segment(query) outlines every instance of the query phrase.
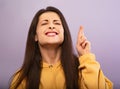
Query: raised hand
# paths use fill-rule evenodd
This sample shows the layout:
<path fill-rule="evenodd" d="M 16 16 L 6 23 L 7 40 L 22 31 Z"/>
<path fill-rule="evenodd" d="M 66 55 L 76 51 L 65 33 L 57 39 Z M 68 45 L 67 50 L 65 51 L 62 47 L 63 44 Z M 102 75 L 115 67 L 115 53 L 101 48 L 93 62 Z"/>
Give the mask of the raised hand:
<path fill-rule="evenodd" d="M 90 53 L 90 47 L 91 49 L 90 43 L 87 39 L 84 34 L 84 30 L 83 26 L 80 26 L 80 28 L 78 34 L 76 47 L 78 52 L 79 56 L 82 55 Z"/>

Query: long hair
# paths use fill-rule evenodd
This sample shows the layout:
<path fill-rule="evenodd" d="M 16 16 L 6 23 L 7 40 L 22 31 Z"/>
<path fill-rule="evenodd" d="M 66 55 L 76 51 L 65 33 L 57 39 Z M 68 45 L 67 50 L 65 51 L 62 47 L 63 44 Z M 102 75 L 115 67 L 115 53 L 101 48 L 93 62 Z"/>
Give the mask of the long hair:
<path fill-rule="evenodd" d="M 41 64 L 42 59 L 38 44 L 35 40 L 36 28 L 39 20 L 39 16 L 44 13 L 50 11 L 52 11 L 58 14 L 61 20 L 64 30 L 64 40 L 61 46 L 62 51 L 61 54 L 61 62 L 63 69 L 65 78 L 66 88 L 67 89 L 78 89 L 78 67 L 79 63 L 77 57 L 76 55 L 75 57 L 73 50 L 71 37 L 69 29 L 65 19 L 63 15 L 57 8 L 53 7 L 47 7 L 46 9 L 42 9 L 37 12 L 32 21 L 29 30 L 27 40 L 25 54 L 24 60 L 23 64 L 21 68 L 14 76 L 20 72 L 19 77 L 16 83 L 15 84 L 14 89 L 18 89 L 17 88 L 24 79 L 26 79 L 26 89 L 39 89 L 40 79 L 41 75 L 42 63 Z"/>

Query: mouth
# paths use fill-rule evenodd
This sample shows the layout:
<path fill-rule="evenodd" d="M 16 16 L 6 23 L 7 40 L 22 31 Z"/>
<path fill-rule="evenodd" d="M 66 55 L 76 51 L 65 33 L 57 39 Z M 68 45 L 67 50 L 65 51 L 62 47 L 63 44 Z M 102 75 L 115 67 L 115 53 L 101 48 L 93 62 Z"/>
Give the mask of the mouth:
<path fill-rule="evenodd" d="M 50 36 L 54 36 L 58 35 L 58 33 L 54 31 L 52 32 L 46 32 L 45 35 Z"/>

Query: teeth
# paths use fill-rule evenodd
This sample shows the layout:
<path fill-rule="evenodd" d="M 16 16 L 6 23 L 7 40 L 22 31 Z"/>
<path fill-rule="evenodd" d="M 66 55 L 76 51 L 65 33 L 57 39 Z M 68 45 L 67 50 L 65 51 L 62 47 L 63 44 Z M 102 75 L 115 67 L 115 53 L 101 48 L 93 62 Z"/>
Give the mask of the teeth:
<path fill-rule="evenodd" d="M 48 36 L 52 36 L 56 35 L 56 33 L 47 33 Z"/>

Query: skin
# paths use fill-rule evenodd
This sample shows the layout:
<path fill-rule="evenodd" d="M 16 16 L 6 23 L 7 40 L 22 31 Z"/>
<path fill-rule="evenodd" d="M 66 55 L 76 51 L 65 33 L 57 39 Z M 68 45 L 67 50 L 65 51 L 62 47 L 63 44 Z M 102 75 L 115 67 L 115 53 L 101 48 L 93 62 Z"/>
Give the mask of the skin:
<path fill-rule="evenodd" d="M 61 50 L 60 44 L 64 41 L 64 30 L 62 24 L 62 23 L 58 15 L 54 12 L 47 12 L 43 13 L 39 18 L 39 21 L 37 26 L 35 38 L 35 41 L 38 41 L 39 46 L 41 53 L 43 62 L 45 62 L 49 64 L 53 64 L 52 65 L 56 63 L 56 62 L 60 60 Z"/>
<path fill-rule="evenodd" d="M 84 30 L 83 26 L 80 26 L 80 28 L 78 34 L 76 46 L 76 48 L 78 52 L 79 56 L 82 55 L 87 54 L 91 52 L 90 49 L 91 49 L 90 42 L 89 42 L 84 34 Z"/>
<path fill-rule="evenodd" d="M 60 60 L 61 50 L 60 43 L 61 45 L 64 40 L 64 31 L 62 23 L 59 16 L 54 12 L 46 12 L 44 13 L 39 17 L 39 21 L 37 26 L 35 38 L 35 41 L 38 41 L 39 46 L 41 53 L 43 62 L 45 62 L 51 65 L 53 65 Z M 82 55 L 89 53 L 90 53 L 90 42 L 88 41 L 87 40 L 85 36 L 84 37 L 83 26 L 80 26 L 80 29 L 78 33 L 77 42 L 76 46 L 79 56 Z"/>

